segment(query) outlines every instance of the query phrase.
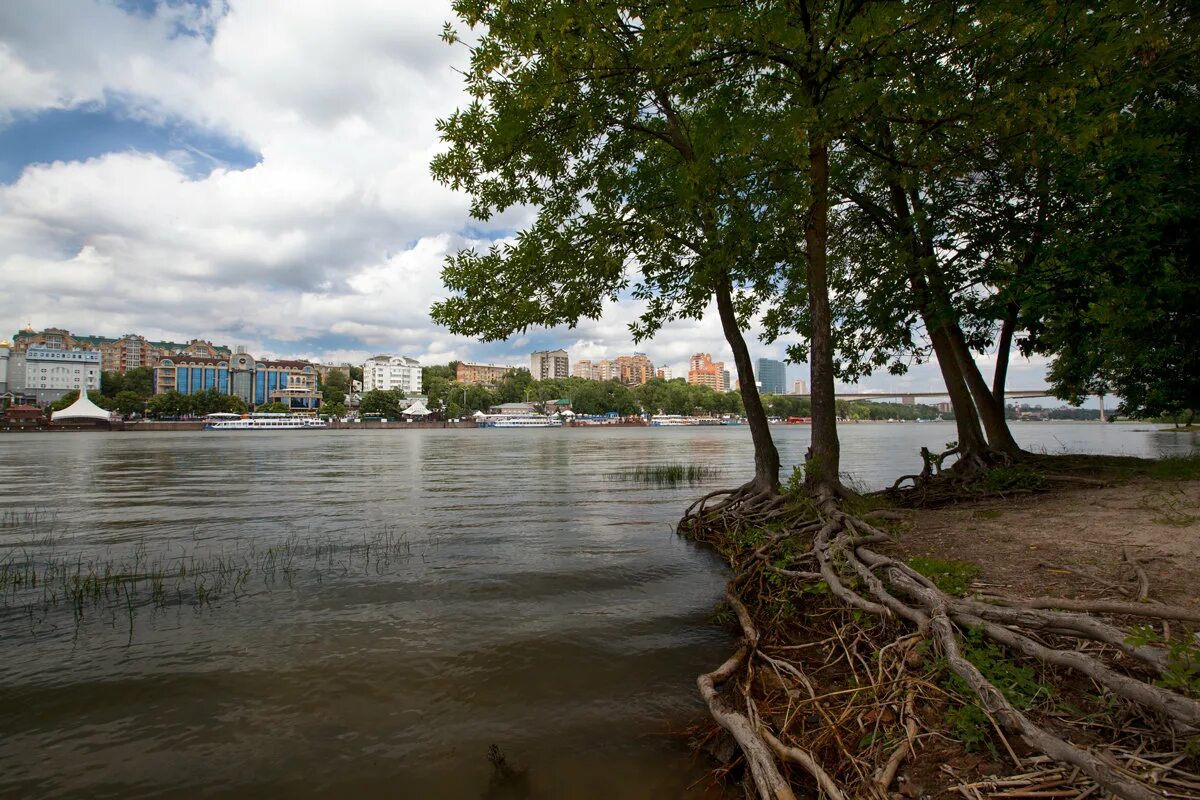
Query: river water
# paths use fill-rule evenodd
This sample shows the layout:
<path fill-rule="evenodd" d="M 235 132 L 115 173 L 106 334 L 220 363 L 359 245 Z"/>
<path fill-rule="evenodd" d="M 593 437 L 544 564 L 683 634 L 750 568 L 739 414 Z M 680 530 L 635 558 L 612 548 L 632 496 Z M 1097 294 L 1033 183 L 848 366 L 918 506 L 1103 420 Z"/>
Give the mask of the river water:
<path fill-rule="evenodd" d="M 689 753 L 681 732 L 703 715 L 693 678 L 725 660 L 731 642 L 710 619 L 726 576 L 717 558 L 674 537 L 671 527 L 694 496 L 745 479 L 753 461 L 746 427 L 629 429 L 342 431 L 150 434 L 12 434 L 0 442 L 0 701 L 0 795 L 30 797 L 276 796 L 618 798 L 705 796 L 703 767 Z M 938 448 L 955 435 L 952 424 L 852 424 L 842 429 L 843 466 L 863 487 L 876 488 L 919 466 L 918 447 Z M 1115 425 L 1032 423 L 1013 426 L 1017 441 L 1035 450 L 1158 455 L 1196 448 L 1196 434 L 1162 434 Z M 671 462 L 709 464 L 721 473 L 702 485 L 658 489 L 613 477 L 629 467 Z M 774 428 L 786 472 L 804 457 L 807 427 Z M 494 743 L 524 775 L 507 794 L 494 784 L 487 752 Z"/>

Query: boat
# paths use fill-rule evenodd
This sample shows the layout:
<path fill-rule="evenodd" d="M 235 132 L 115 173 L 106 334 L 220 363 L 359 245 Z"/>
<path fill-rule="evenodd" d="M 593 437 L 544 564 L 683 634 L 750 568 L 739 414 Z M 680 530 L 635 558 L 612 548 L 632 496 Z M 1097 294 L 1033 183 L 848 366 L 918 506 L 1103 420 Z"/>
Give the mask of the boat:
<path fill-rule="evenodd" d="M 329 427 L 326 422 L 318 418 L 298 415 L 267 413 L 254 413 L 247 415 L 227 413 L 214 413 L 206 416 L 204 430 L 294 430 L 323 429 Z"/>
<path fill-rule="evenodd" d="M 662 415 L 655 415 L 651 417 L 650 425 L 655 427 L 664 426 L 693 426 L 701 423 L 696 417 L 668 414 Z"/>
<path fill-rule="evenodd" d="M 802 416 L 790 416 L 786 418 L 786 424 L 792 425 L 797 424 L 811 424 L 813 418 Z"/>
<path fill-rule="evenodd" d="M 540 428 L 563 427 L 563 422 L 561 418 L 539 415 L 494 415 L 480 419 L 480 427 L 509 428 Z"/>

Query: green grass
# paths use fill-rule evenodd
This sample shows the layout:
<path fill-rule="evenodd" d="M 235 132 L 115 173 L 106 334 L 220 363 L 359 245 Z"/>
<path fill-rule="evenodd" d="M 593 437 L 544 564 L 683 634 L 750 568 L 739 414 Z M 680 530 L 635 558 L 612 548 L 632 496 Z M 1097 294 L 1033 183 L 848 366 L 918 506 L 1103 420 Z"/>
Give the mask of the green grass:
<path fill-rule="evenodd" d="M 1145 470 L 1146 475 L 1157 480 L 1172 481 L 1195 480 L 1200 479 L 1200 451 L 1185 455 L 1171 456 L 1147 462 Z"/>
<path fill-rule="evenodd" d="M 1017 662 L 1001 646 L 974 629 L 968 629 L 963 637 L 961 651 L 964 658 L 976 667 L 990 683 L 1000 690 L 1008 701 L 1017 709 L 1028 710 L 1051 699 L 1054 692 L 1034 668 Z M 973 691 L 961 678 L 950 672 L 943 659 L 938 665 L 946 677 L 942 684 L 964 702 L 963 706 L 946 711 L 946 721 L 969 752 L 987 748 L 994 756 L 998 756 L 993 739 L 994 729 Z"/>
<path fill-rule="evenodd" d="M 933 582 L 939 589 L 947 594 L 960 597 L 967 594 L 969 583 L 981 574 L 981 568 L 976 564 L 964 561 L 942 560 L 923 557 L 912 557 L 908 562 L 910 567 Z"/>
<path fill-rule="evenodd" d="M 1049 484 L 1045 477 L 1039 472 L 1028 465 L 1020 464 L 1015 465 L 995 467 L 987 471 L 980 482 L 981 488 L 989 492 L 1039 491 L 1047 489 Z"/>
<path fill-rule="evenodd" d="M 722 471 L 715 467 L 699 464 L 668 463 L 657 465 L 641 465 L 623 470 L 609 473 L 609 479 L 661 486 L 691 485 L 704 482 L 720 475 Z"/>
<path fill-rule="evenodd" d="M 1000 509 L 979 509 L 972 512 L 972 519 L 991 520 L 1002 518 L 1004 512 Z"/>

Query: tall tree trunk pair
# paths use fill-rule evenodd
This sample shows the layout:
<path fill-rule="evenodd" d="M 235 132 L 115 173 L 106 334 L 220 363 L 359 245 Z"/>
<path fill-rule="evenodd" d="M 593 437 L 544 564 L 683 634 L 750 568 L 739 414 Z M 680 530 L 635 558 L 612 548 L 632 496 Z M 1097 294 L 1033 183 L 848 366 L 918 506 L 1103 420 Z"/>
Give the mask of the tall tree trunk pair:
<path fill-rule="evenodd" d="M 959 436 L 960 457 L 967 463 L 986 463 L 989 448 L 1013 456 L 1020 452 L 1004 418 L 1002 405 L 998 404 L 983 379 L 955 315 L 950 293 L 937 269 L 937 261 L 932 232 L 920 220 L 921 201 L 916 189 L 905 190 L 893 176 L 889 184 L 889 195 L 893 210 L 910 242 L 911 259 L 909 277 L 917 296 L 918 310 L 929 332 L 955 413 Z M 986 443 L 981 432 L 986 430 Z"/>
<path fill-rule="evenodd" d="M 938 269 L 933 233 L 925 222 L 920 194 L 916 189 L 908 189 L 907 199 L 912 212 L 915 232 L 919 237 L 921 257 L 918 263 L 922 265 L 931 291 L 931 296 L 940 317 L 945 320 L 944 325 L 959 370 L 969 390 L 979 417 L 987 436 L 989 448 L 1011 456 L 1018 455 L 1020 451 L 1007 425 L 1003 412 L 1003 406 L 996 404 L 994 396 L 984 380 L 971 352 L 953 306 L 951 293 Z"/>

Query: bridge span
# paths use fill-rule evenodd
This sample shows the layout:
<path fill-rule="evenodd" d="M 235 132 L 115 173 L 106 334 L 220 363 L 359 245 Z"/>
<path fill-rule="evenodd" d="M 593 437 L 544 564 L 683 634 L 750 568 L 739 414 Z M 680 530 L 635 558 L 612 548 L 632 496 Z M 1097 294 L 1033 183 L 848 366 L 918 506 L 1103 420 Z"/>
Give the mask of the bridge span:
<path fill-rule="evenodd" d="M 862 391 L 858 392 L 841 392 L 835 393 L 835 399 L 846 400 L 897 400 L 906 405 L 913 405 L 918 398 L 933 398 L 949 400 L 949 395 L 945 392 L 907 392 Z M 1005 389 L 1005 399 L 1021 399 L 1051 397 L 1055 396 L 1049 388 L 1040 389 Z M 1098 395 L 1100 418 L 1101 423 L 1105 421 L 1104 395 Z M 787 392 L 785 396 L 805 398 L 811 399 L 811 393 L 796 394 Z"/>

